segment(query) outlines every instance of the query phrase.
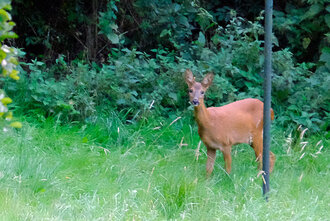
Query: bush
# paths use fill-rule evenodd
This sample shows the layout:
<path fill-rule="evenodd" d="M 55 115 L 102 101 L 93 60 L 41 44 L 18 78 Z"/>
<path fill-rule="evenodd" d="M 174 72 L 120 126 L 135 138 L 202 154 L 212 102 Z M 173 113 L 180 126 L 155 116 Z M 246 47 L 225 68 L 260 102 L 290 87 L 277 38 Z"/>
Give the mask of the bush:
<path fill-rule="evenodd" d="M 194 42 L 190 49 L 195 61 L 187 60 L 184 56 L 178 56 L 172 51 L 166 48 L 153 49 L 149 54 L 132 49 L 113 49 L 107 61 L 101 66 L 77 60 L 70 63 L 65 62 L 65 57 L 61 56 L 57 60 L 56 65 L 48 67 L 43 63 L 39 61 L 23 64 L 22 77 L 19 87 L 12 87 L 8 84 L 8 92 L 16 96 L 18 108 L 25 112 L 31 109 L 40 110 L 41 115 L 61 116 L 64 120 L 83 120 L 89 117 L 114 110 L 126 112 L 127 119 L 131 121 L 137 120 L 150 112 L 167 117 L 179 111 L 186 110 L 189 105 L 184 81 L 182 76 L 185 69 L 190 67 L 199 80 L 207 72 L 212 71 L 215 75 L 214 83 L 207 95 L 207 106 L 217 106 L 248 97 L 262 98 L 263 66 L 263 41 L 258 38 L 264 32 L 260 22 L 261 16 L 254 23 L 238 17 L 233 17 L 226 28 L 216 33 L 212 45 L 207 48 L 200 43 L 201 39 Z M 327 93 L 329 82 L 329 78 L 326 71 L 318 71 L 314 73 L 310 69 L 315 68 L 315 64 L 309 63 L 295 64 L 292 53 L 286 49 L 273 52 L 273 107 L 280 125 L 288 127 L 293 124 L 301 124 L 313 131 L 319 131 L 322 126 L 328 117 L 328 109 L 329 97 Z"/>
<path fill-rule="evenodd" d="M 14 80 L 19 80 L 19 71 L 16 70 L 16 66 L 18 65 L 17 57 L 18 53 L 17 49 L 13 47 L 10 47 L 3 42 L 8 39 L 16 38 L 17 36 L 12 30 L 15 23 L 11 21 L 11 13 L 10 15 L 11 7 L 11 1 L 6 0 L 0 2 L 0 65 L 0 125 L 0 129 L 8 124 L 7 122 L 12 120 L 13 114 L 8 108 L 8 104 L 12 103 L 12 99 L 6 96 L 6 92 L 2 90 L 3 86 L 3 78 L 10 78 Z M 9 125 L 16 128 L 21 128 L 22 126 L 20 122 L 14 122 Z"/>

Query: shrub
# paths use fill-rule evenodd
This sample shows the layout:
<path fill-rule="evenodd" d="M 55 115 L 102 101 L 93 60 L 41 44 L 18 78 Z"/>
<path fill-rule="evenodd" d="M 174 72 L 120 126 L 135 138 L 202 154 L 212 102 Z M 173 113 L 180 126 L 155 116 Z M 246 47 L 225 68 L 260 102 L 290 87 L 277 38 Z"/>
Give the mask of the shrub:
<path fill-rule="evenodd" d="M 238 17 L 233 17 L 226 28 L 218 31 L 213 44 L 207 48 L 200 43 L 200 39 L 195 41 L 191 48 L 191 55 L 195 58 L 194 62 L 184 56 L 179 56 L 169 49 L 161 47 L 151 50 L 149 54 L 133 49 L 113 49 L 107 61 L 103 65 L 90 64 L 77 60 L 70 63 L 65 62 L 65 57 L 61 56 L 57 60 L 57 65 L 48 67 L 40 61 L 23 64 L 29 68 L 22 70 L 22 80 L 19 87 L 11 87 L 8 83 L 8 91 L 17 96 L 18 108 L 25 112 L 30 109 L 41 110 L 42 115 L 60 116 L 64 119 L 71 120 L 83 120 L 89 117 L 114 110 L 126 112 L 127 119 L 131 121 L 137 120 L 150 112 L 167 117 L 179 111 L 187 109 L 189 105 L 185 86 L 182 75 L 186 68 L 190 68 L 198 78 L 211 70 L 215 75 L 214 83 L 207 94 L 207 106 L 217 106 L 248 97 L 262 98 L 263 66 L 263 42 L 259 37 L 263 32 L 259 17 L 254 23 Z M 273 57 L 273 105 L 279 124 L 287 127 L 293 124 L 301 124 L 313 131 L 319 131 L 324 120 L 328 118 L 328 109 L 329 97 L 326 92 L 329 79 L 327 72 L 320 70 L 314 73 L 310 70 L 314 69 L 316 64 L 309 63 L 295 64 L 292 53 L 285 49 L 274 52 Z"/>
<path fill-rule="evenodd" d="M 13 114 L 8 108 L 8 104 L 12 103 L 12 99 L 7 96 L 4 90 L 2 90 L 3 86 L 3 79 L 8 77 L 15 80 L 19 79 L 18 73 L 20 72 L 15 69 L 18 64 L 17 58 L 18 50 L 12 47 L 7 46 L 4 42 L 7 38 L 8 39 L 16 38 L 17 36 L 12 30 L 15 23 L 11 21 L 11 15 L 9 12 L 11 9 L 11 1 L 6 0 L 0 2 L 0 64 L 1 62 L 0 71 L 0 130 L 3 126 L 7 125 L 6 121 L 11 121 Z M 18 128 L 22 127 L 21 123 L 17 122 L 14 122 L 10 124 L 13 127 Z"/>

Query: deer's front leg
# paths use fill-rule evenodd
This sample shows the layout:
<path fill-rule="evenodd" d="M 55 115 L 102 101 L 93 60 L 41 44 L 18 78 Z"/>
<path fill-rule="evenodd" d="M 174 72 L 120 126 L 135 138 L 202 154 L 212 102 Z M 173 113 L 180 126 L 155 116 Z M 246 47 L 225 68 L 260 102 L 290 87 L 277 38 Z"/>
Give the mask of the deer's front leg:
<path fill-rule="evenodd" d="M 206 168 L 207 176 L 208 178 L 211 174 L 214 168 L 214 163 L 216 156 L 216 151 L 215 149 L 207 148 L 207 161 Z"/>

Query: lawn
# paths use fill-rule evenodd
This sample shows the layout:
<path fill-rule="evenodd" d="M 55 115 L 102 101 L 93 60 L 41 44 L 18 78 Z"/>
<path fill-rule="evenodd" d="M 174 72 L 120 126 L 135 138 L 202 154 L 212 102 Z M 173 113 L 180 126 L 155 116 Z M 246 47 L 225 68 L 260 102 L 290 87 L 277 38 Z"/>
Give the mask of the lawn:
<path fill-rule="evenodd" d="M 272 129 L 272 151 L 276 154 L 277 160 L 274 171 L 270 177 L 271 190 L 268 203 L 262 198 L 262 178 L 257 176 L 258 172 L 252 148 L 246 145 L 238 145 L 233 148 L 233 172 L 228 176 L 223 169 L 223 158 L 219 152 L 213 174 L 208 180 L 205 175 L 206 149 L 202 143 L 198 152 L 199 139 L 195 122 L 188 116 L 169 119 L 142 119 L 140 123 L 124 124 L 116 114 L 111 114 L 107 117 L 90 119 L 86 124 L 64 124 L 55 119 L 46 119 L 39 121 L 21 117 L 24 126 L 21 130 L 11 129 L 0 134 L 0 220 L 326 220 L 330 218 L 329 168 L 329 141 L 319 135 L 314 135 L 303 140 L 307 144 L 298 144 L 292 149 L 288 143 L 288 133 L 274 125 Z"/>

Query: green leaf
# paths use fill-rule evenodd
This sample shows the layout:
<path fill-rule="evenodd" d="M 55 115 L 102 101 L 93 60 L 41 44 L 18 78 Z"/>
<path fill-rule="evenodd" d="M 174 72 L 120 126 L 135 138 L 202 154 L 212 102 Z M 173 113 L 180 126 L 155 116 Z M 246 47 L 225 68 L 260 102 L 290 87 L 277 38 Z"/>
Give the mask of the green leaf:
<path fill-rule="evenodd" d="M 1 48 L 0 50 L 0 61 L 1 61 L 6 58 L 6 54 Z"/>
<path fill-rule="evenodd" d="M 311 39 L 309 38 L 305 38 L 304 37 L 303 42 L 302 44 L 304 49 L 306 49 L 309 45 L 311 41 Z"/>
<path fill-rule="evenodd" d="M 326 11 L 330 12 L 330 6 L 329 4 L 326 8 Z"/>
<path fill-rule="evenodd" d="M 177 13 L 181 8 L 181 6 L 179 4 L 175 3 L 174 4 L 174 11 Z"/>
<path fill-rule="evenodd" d="M 325 63 L 325 64 L 329 69 L 330 67 L 330 49 L 329 47 L 325 47 L 322 49 L 322 53 L 320 57 L 320 61 L 326 62 Z"/>
<path fill-rule="evenodd" d="M 202 48 L 203 47 L 205 46 L 206 40 L 204 34 L 201 32 L 199 32 L 199 36 L 197 42 L 198 42 L 198 46 L 199 44 Z"/>
<path fill-rule="evenodd" d="M 170 92 L 168 95 L 169 97 L 176 101 L 178 100 L 177 95 L 176 93 Z"/>
<path fill-rule="evenodd" d="M 119 36 L 118 35 L 114 33 L 111 33 L 107 35 L 108 39 L 110 40 L 112 44 L 118 44 L 119 42 Z"/>
<path fill-rule="evenodd" d="M 160 37 L 163 37 L 167 35 L 171 36 L 172 34 L 171 35 L 171 30 L 165 29 L 161 32 Z"/>
<path fill-rule="evenodd" d="M 323 6 L 320 4 L 313 4 L 305 14 L 302 18 L 302 20 L 309 18 L 313 18 L 315 16 L 323 10 Z"/>
<path fill-rule="evenodd" d="M 23 126 L 21 122 L 14 122 L 9 125 L 14 128 L 19 128 L 17 129 L 22 128 L 22 126 Z"/>
<path fill-rule="evenodd" d="M 326 14 L 324 18 L 326 23 L 329 29 L 330 27 L 330 14 Z"/>
<path fill-rule="evenodd" d="M 132 92 L 131 90 L 131 95 L 136 96 L 134 97 L 138 96 L 138 94 L 134 89 Z"/>
<path fill-rule="evenodd" d="M 119 26 L 114 23 L 110 23 L 109 25 L 113 30 L 117 31 L 118 27 Z"/>
<path fill-rule="evenodd" d="M 184 27 L 189 27 L 189 22 L 187 18 L 188 17 L 183 16 L 179 16 L 178 20 L 180 24 L 186 26 Z"/>
<path fill-rule="evenodd" d="M 121 98 L 122 99 L 118 99 L 116 103 L 119 105 L 122 105 L 127 103 L 125 99 Z"/>
<path fill-rule="evenodd" d="M 221 44 L 221 39 L 219 35 L 217 34 L 215 34 L 211 39 L 213 43 L 213 44 L 218 45 L 220 42 Z"/>
<path fill-rule="evenodd" d="M 83 143 L 87 143 L 88 142 L 88 138 L 87 137 L 83 137 L 82 141 Z"/>
<path fill-rule="evenodd" d="M 6 2 L 1 1 L 1 3 L 0 7 L 8 11 L 11 11 L 12 9 L 12 5 L 11 7 L 10 1 L 7 0 Z M 9 3 L 6 3 L 7 2 Z"/>
<path fill-rule="evenodd" d="M 328 47 L 326 47 L 322 49 L 322 53 L 320 57 L 320 61 L 329 62 L 330 60 L 330 48 Z"/>
<path fill-rule="evenodd" d="M 6 11 L 2 9 L 0 9 L 0 22 L 3 23 L 1 22 L 5 22 L 9 20 L 10 20 L 10 14 Z"/>

